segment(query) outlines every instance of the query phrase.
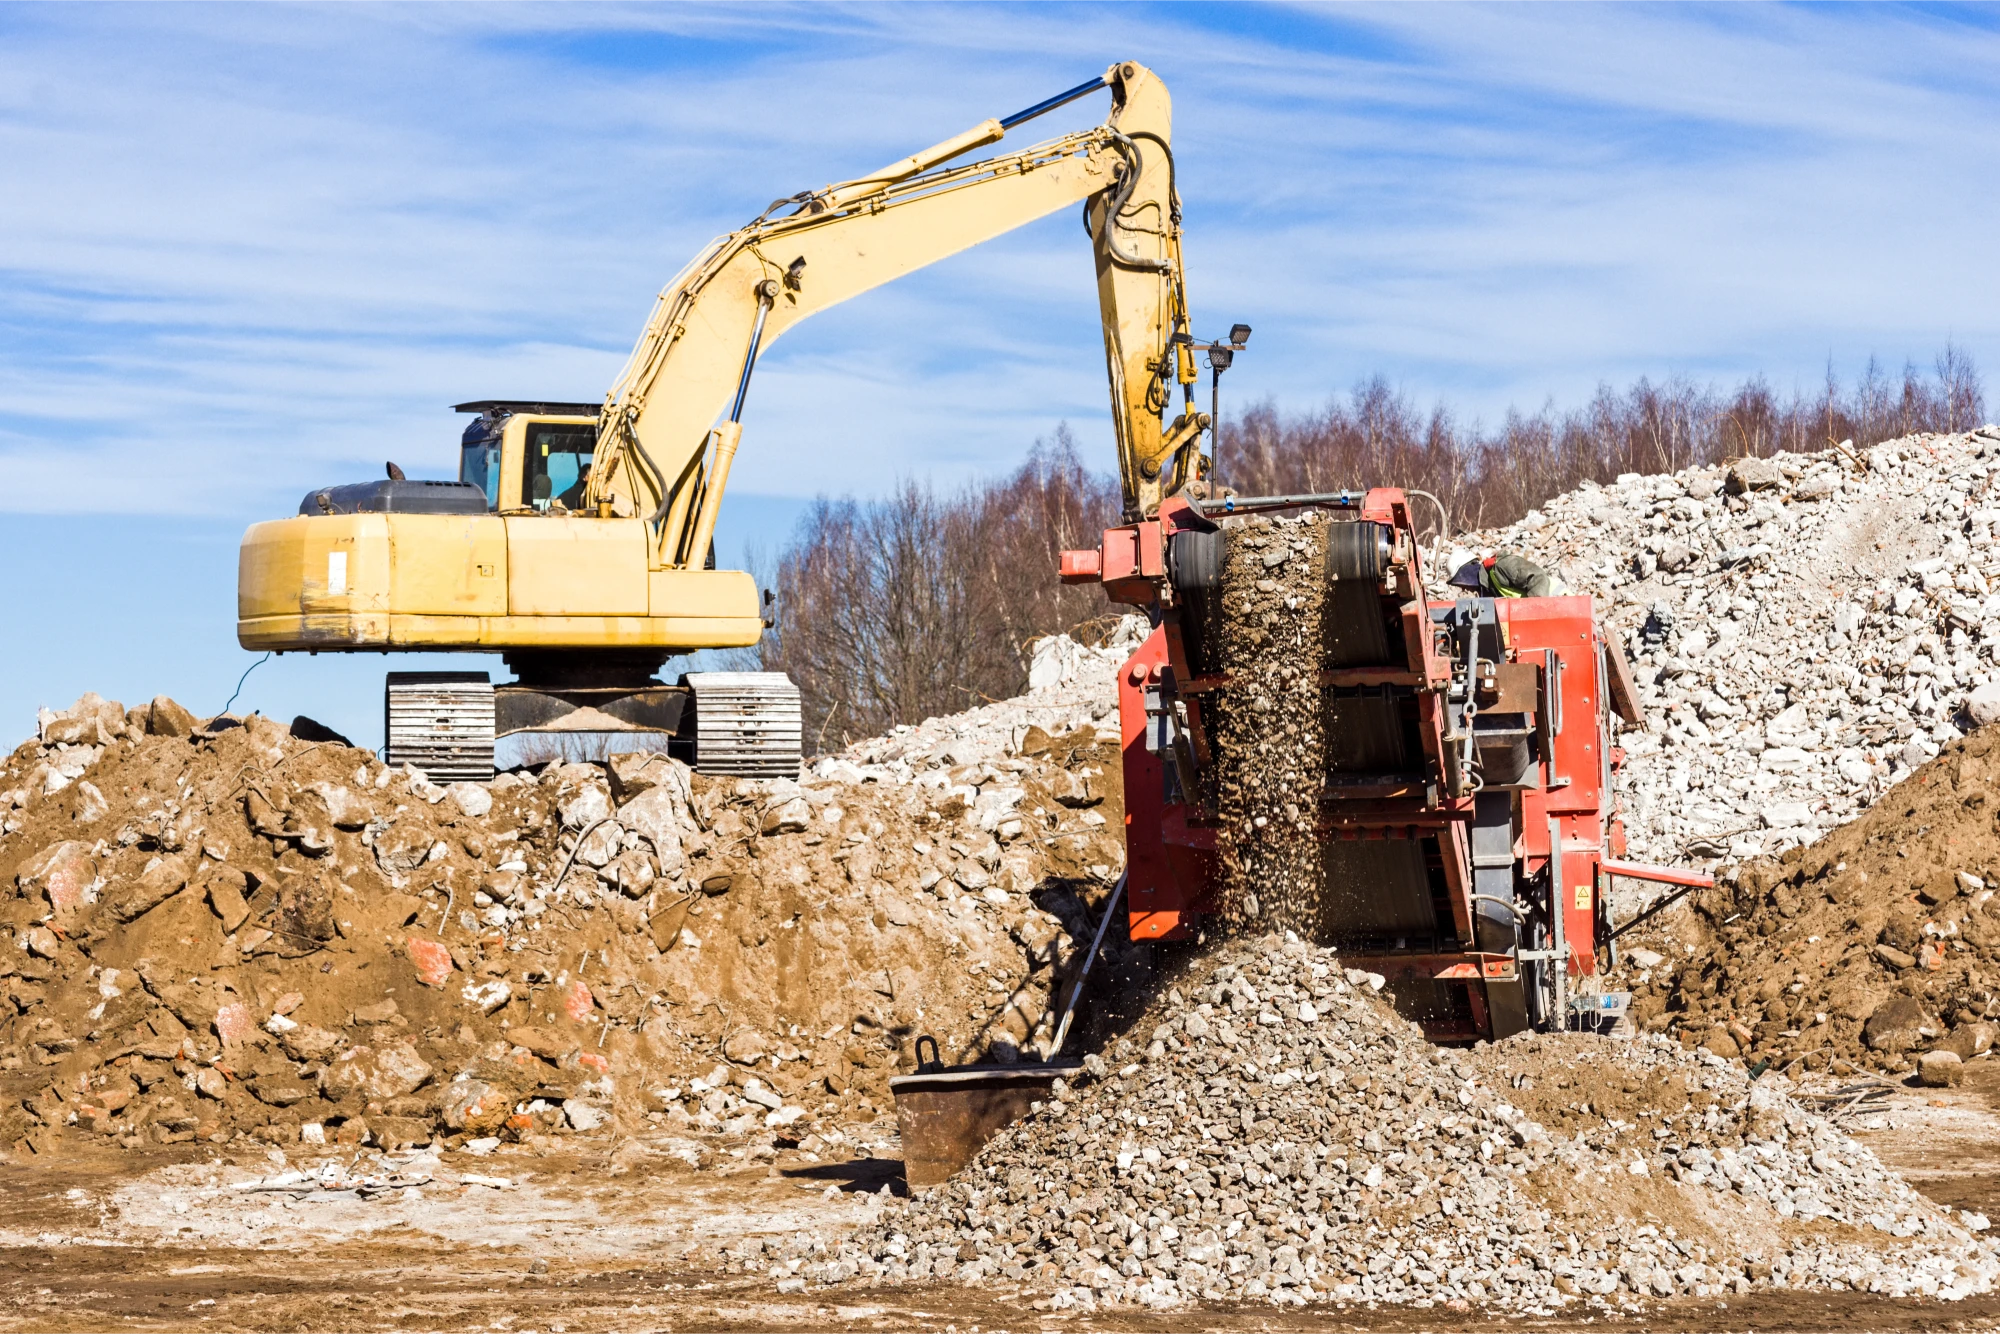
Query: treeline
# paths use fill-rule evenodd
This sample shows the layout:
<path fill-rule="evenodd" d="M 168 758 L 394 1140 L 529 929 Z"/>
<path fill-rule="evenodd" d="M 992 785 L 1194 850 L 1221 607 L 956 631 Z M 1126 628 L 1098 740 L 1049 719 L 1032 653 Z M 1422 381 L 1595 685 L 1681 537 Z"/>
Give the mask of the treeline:
<path fill-rule="evenodd" d="M 1760 375 L 1727 392 L 1680 376 L 1656 383 L 1644 377 L 1622 392 L 1603 385 L 1588 404 L 1561 411 L 1551 403 L 1532 415 L 1511 409 L 1497 428 L 1461 425 L 1444 405 L 1423 409 L 1378 375 L 1318 412 L 1287 417 L 1268 405 L 1252 409 L 1221 430 L 1218 481 L 1242 494 L 1267 494 L 1390 485 L 1431 492 L 1446 506 L 1456 530 L 1508 524 L 1546 500 L 1591 480 L 1606 482 L 1625 472 L 1665 473 L 1742 456 L 1822 450 L 1851 439 L 1857 448 L 1917 432 L 1962 431 L 1985 421 L 1981 379 L 1966 353 L 1949 344 L 1927 371 L 1907 362 L 1898 377 L 1887 374 L 1873 357 L 1852 386 L 1842 386 L 1831 370 L 1813 392 L 1796 389 L 1781 397 Z"/>
<path fill-rule="evenodd" d="M 1060 585 L 1056 569 L 1062 549 L 1095 545 L 1104 526 L 1116 521 L 1120 501 L 1116 481 L 1084 467 L 1067 427 L 1061 427 L 1011 475 L 948 493 L 908 480 L 888 497 L 866 501 L 819 499 L 801 520 L 776 569 L 781 617 L 762 644 L 763 669 L 787 671 L 803 693 L 807 754 L 907 723 L 1019 694 L 1025 685 L 1028 641 L 1061 630 L 1083 631 L 1109 611 L 1099 588 Z"/>
<path fill-rule="evenodd" d="M 1025 687 L 1029 641 L 1061 630 L 1088 636 L 1116 622 L 1097 587 L 1065 588 L 1055 575 L 1060 550 L 1095 545 L 1100 530 L 1119 520 L 1117 481 L 1085 466 L 1065 426 L 1009 476 L 949 492 L 909 480 L 884 499 L 820 499 L 802 520 L 776 565 L 781 621 L 760 647 L 763 667 L 790 673 L 804 695 L 807 752 L 831 751 L 887 728 L 1018 694 Z M 1288 415 L 1265 403 L 1222 425 L 1215 479 L 1240 494 L 1315 492 L 1393 485 L 1436 495 L 1457 530 L 1503 525 L 1588 479 L 1605 483 L 1626 472 L 1660 473 L 1744 456 L 1823 449 L 1848 441 L 1858 449 L 1911 433 L 1961 431 L 1985 421 L 1981 379 L 1965 352 L 1949 345 L 1927 370 L 1908 363 L 1897 377 L 1872 360 L 1850 386 L 1829 375 L 1815 390 L 1778 395 L 1761 376 L 1726 391 L 1681 377 L 1600 391 L 1583 407 L 1508 413 L 1499 426 L 1462 425 L 1445 406 L 1422 407 L 1377 375 L 1317 412 Z"/>

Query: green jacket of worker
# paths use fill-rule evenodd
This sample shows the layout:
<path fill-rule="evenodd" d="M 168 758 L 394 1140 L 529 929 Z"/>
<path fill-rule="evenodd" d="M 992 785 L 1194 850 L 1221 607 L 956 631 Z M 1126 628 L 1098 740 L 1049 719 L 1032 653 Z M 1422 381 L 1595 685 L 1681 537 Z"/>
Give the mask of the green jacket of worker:
<path fill-rule="evenodd" d="M 1503 552 L 1493 556 L 1465 561 L 1450 578 L 1449 585 L 1488 596 L 1503 597 L 1546 597 L 1563 595 L 1566 591 L 1560 580 L 1545 568 L 1515 552 Z"/>

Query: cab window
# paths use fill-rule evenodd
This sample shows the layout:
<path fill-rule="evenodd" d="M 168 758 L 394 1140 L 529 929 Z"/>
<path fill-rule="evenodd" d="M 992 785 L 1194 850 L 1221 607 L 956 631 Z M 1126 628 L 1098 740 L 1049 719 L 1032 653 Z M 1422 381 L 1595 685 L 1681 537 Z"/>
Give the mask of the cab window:
<path fill-rule="evenodd" d="M 471 423 L 463 434 L 460 479 L 462 483 L 478 486 L 484 493 L 490 509 L 497 509 L 503 420 L 483 415 Z"/>
<path fill-rule="evenodd" d="M 537 510 L 565 509 L 574 510 L 581 508 L 596 443 L 596 426 L 530 423 L 526 431 L 526 465 L 523 479 L 522 500 Z"/>

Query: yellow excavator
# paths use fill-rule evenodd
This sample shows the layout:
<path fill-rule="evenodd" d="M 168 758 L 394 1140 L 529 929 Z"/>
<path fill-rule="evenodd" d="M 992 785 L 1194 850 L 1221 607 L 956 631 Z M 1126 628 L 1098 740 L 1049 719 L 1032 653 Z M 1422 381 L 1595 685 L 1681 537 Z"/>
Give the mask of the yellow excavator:
<path fill-rule="evenodd" d="M 468 402 L 458 482 L 409 480 L 391 463 L 387 479 L 310 491 L 293 517 L 252 525 L 239 550 L 238 640 L 245 649 L 284 652 L 499 651 L 517 679 L 494 686 L 484 673 L 390 673 L 386 693 L 386 757 L 446 779 L 491 777 L 496 735 L 635 732 L 662 734 L 706 773 L 795 775 L 800 761 L 799 694 L 780 673 L 693 673 L 667 685 L 655 676 L 671 655 L 756 644 L 770 621 L 771 599 L 746 572 L 711 569 L 717 515 L 737 449 L 752 372 L 762 349 L 807 316 L 1063 208 L 1082 202 L 1095 259 L 1126 519 L 1142 518 L 1197 474 L 1207 415 L 1194 411 L 1195 347 L 1188 328 L 1167 89 L 1150 70 L 1130 62 L 1009 117 L 989 120 L 866 176 L 779 199 L 747 225 L 709 244 L 661 293 L 635 350 L 601 405 L 511 400 Z M 1104 88 L 1112 110 L 1101 126 L 963 165 L 947 165 L 1020 125 Z M 1168 422 L 1172 382 L 1182 385 L 1182 410 Z"/>

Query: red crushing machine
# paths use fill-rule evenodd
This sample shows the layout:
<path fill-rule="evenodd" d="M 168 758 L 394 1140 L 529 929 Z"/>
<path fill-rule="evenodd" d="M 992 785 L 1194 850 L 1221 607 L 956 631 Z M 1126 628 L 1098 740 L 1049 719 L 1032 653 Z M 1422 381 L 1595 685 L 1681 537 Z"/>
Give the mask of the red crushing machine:
<path fill-rule="evenodd" d="M 1396 1006 L 1436 1040 L 1466 1040 L 1570 1026 L 1572 1011 L 1590 1009 L 1598 952 L 1612 932 L 1606 892 L 1612 874 L 1686 885 L 1708 878 L 1627 862 L 1612 780 L 1624 754 L 1613 744 L 1613 718 L 1640 722 L 1639 697 L 1619 644 L 1607 640 L 1588 596 L 1431 599 L 1406 493 L 1383 487 L 1362 492 L 1199 501 L 1176 495 L 1149 518 L 1106 530 L 1097 549 L 1062 553 L 1063 581 L 1102 584 L 1110 600 L 1143 609 L 1153 629 L 1118 675 L 1126 818 L 1126 903 L 1133 940 L 1189 940 L 1224 906 L 1220 777 L 1225 766 L 1254 761 L 1230 754 L 1213 721 L 1237 686 L 1225 666 L 1230 622 L 1220 603 L 1231 537 L 1255 516 L 1321 511 L 1326 524 L 1323 631 L 1314 644 L 1326 764 L 1319 781 L 1320 886 L 1312 932 L 1350 967 L 1383 975 Z"/>

